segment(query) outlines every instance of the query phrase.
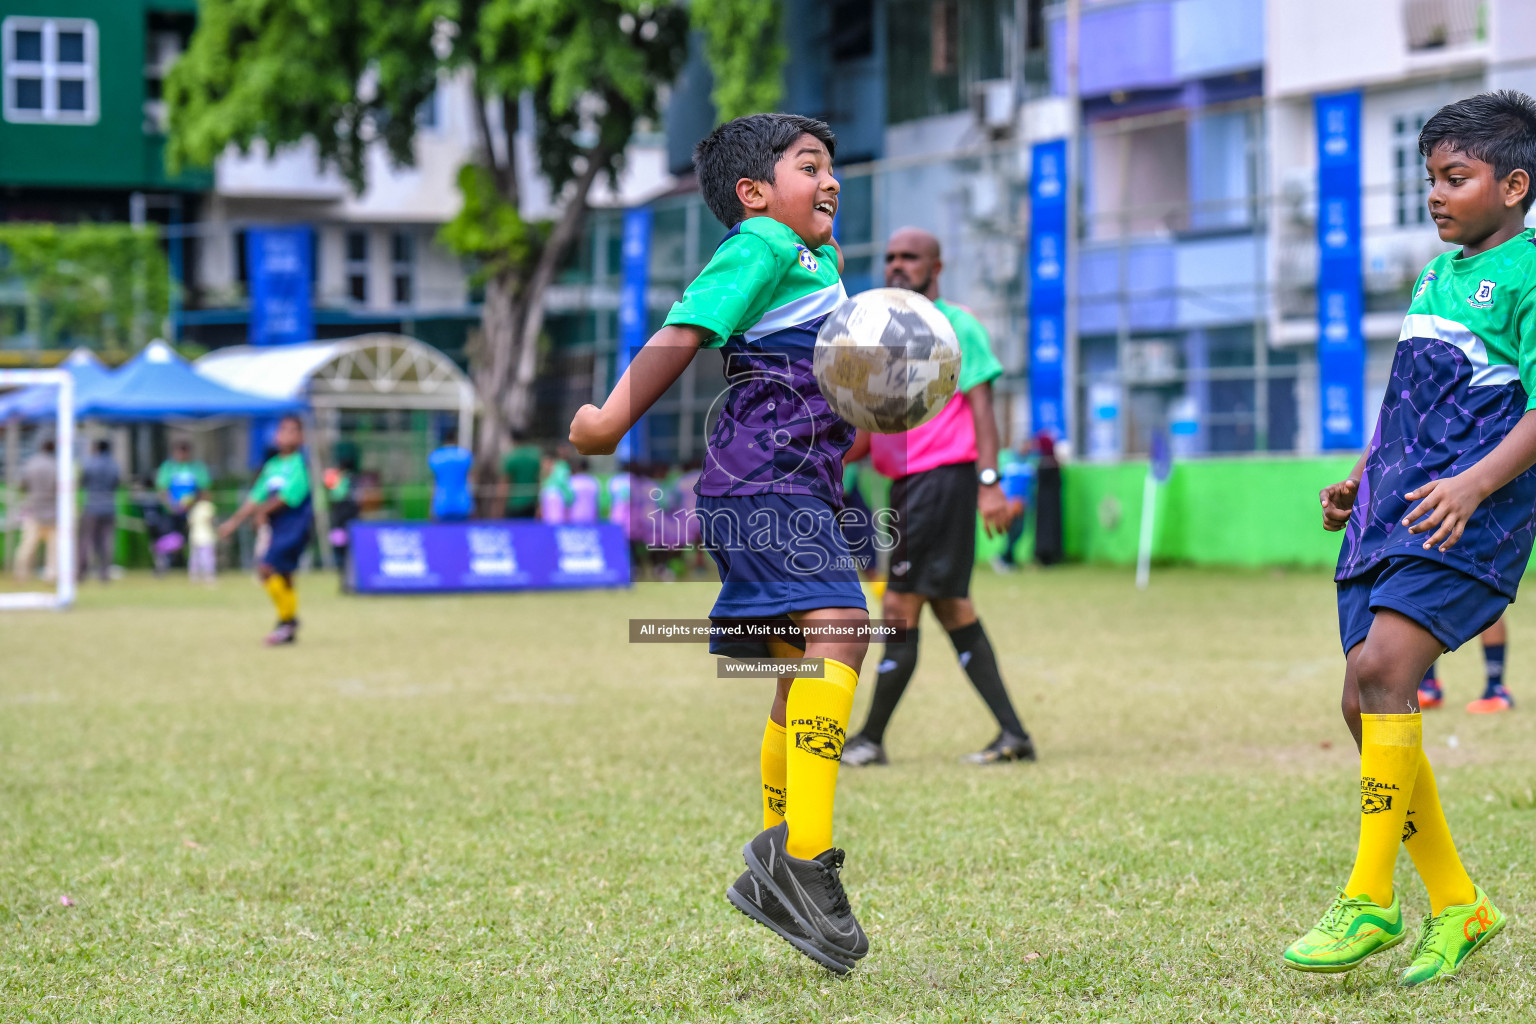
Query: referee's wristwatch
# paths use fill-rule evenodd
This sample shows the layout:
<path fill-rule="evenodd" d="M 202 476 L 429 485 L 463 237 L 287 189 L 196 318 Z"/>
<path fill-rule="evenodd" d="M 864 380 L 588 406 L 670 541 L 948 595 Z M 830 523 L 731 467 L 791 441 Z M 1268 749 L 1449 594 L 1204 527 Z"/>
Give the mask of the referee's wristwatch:
<path fill-rule="evenodd" d="M 978 481 L 981 486 L 992 486 L 999 483 L 1000 477 L 997 469 L 988 467 L 979 471 L 978 476 Z"/>

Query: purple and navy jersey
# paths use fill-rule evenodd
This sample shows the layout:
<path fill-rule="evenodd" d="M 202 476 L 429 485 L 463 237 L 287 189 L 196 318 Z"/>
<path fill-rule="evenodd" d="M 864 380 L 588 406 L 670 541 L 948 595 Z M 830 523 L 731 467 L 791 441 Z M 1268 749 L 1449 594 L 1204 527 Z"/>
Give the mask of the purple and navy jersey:
<path fill-rule="evenodd" d="M 1389 383 L 1338 562 L 1335 580 L 1343 581 L 1365 573 L 1385 558 L 1408 555 L 1441 561 L 1513 598 L 1536 537 L 1536 470 L 1528 470 L 1491 495 L 1473 514 L 1459 542 L 1447 552 L 1422 548 L 1429 534 L 1411 534 L 1401 522 L 1413 505 L 1403 496 L 1434 480 L 1464 471 L 1488 455 L 1536 403 L 1536 286 L 1536 232 L 1529 230 L 1497 247 L 1465 259 L 1448 252 L 1434 259 L 1420 276 L 1400 337 Z"/>
<path fill-rule="evenodd" d="M 706 347 L 720 348 L 724 362 L 724 382 L 718 402 L 719 414 L 710 437 L 696 493 L 716 497 L 773 493 L 814 495 L 838 507 L 842 498 L 842 458 L 854 441 L 855 429 L 830 410 L 814 378 L 812 362 L 817 332 L 826 316 L 846 297 L 837 269 L 837 253 L 830 244 L 812 252 L 787 225 L 768 217 L 752 217 L 734 227 L 667 317 L 666 323 L 700 326 L 715 334 Z"/>

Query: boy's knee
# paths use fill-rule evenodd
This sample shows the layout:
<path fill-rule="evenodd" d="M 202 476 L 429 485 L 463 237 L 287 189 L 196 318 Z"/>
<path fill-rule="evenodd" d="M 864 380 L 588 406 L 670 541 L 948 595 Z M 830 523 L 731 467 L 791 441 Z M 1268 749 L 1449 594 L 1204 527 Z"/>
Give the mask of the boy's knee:
<path fill-rule="evenodd" d="M 850 641 L 843 645 L 843 651 L 844 657 L 839 657 L 835 660 L 842 661 L 858 672 L 868 649 L 868 643 L 867 639 L 862 638 L 857 640 Z"/>
<path fill-rule="evenodd" d="M 1358 721 L 1361 714 L 1361 709 L 1358 689 L 1350 688 L 1345 691 L 1341 700 L 1341 713 L 1347 724 Z"/>
<path fill-rule="evenodd" d="M 1390 688 L 1395 668 L 1392 657 L 1381 649 L 1379 645 L 1373 645 L 1368 641 L 1362 647 L 1354 662 L 1354 671 L 1356 682 L 1356 690 L 1353 696 L 1357 712 L 1359 704 L 1359 691 L 1375 691 Z M 1346 694 L 1346 701 L 1351 697 Z"/>

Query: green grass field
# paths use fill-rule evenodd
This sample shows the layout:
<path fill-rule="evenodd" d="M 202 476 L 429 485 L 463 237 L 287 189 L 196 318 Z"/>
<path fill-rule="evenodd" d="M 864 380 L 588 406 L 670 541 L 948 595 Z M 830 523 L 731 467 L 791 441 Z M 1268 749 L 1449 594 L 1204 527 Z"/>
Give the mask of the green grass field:
<path fill-rule="evenodd" d="M 923 664 L 887 738 L 892 767 L 845 771 L 838 801 L 838 842 L 850 851 L 845 878 L 873 950 L 849 978 L 833 978 L 730 909 L 721 892 L 741 868 L 740 845 L 758 830 L 757 747 L 771 684 L 719 680 L 701 647 L 627 644 L 629 617 L 702 615 L 714 593 L 708 584 L 648 585 L 624 593 L 341 600 L 328 576 L 303 580 L 305 639 L 296 649 L 261 649 L 270 606 L 249 580 L 228 575 L 214 592 L 142 577 L 86 590 L 75 611 L 0 616 L 0 1020 L 9 1021 L 695 1021 L 1357 1021 L 1536 1020 L 1536 743 L 1536 615 L 1523 603 L 1512 612 L 1511 687 L 1529 703 L 1511 716 L 1473 720 L 1459 709 L 1481 686 L 1476 646 L 1445 661 L 1449 707 L 1426 716 L 1425 737 L 1470 870 L 1514 921 L 1448 986 L 1402 994 L 1393 985 L 1407 945 L 1344 977 L 1297 976 L 1277 965 L 1282 947 L 1317 917 L 1348 873 L 1355 831 L 1356 756 L 1335 708 L 1342 665 L 1327 574 L 1157 572 L 1150 592 L 1136 593 L 1126 572 L 1074 568 L 1002 578 L 979 572 L 977 594 L 1009 682 L 1043 753 L 1040 764 L 976 769 L 956 761 L 993 735 L 938 626 L 928 620 Z M 1397 876 L 1416 928 L 1425 897 L 1405 855 Z M 854 721 L 869 699 L 871 658 Z"/>

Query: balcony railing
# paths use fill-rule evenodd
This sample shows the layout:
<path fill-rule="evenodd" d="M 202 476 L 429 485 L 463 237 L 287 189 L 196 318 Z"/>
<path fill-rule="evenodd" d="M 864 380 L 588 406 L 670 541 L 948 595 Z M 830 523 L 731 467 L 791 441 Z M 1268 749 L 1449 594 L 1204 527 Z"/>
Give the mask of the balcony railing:
<path fill-rule="evenodd" d="M 1403 15 L 1410 52 L 1457 48 L 1482 42 L 1487 38 L 1487 0 L 1403 0 Z"/>

